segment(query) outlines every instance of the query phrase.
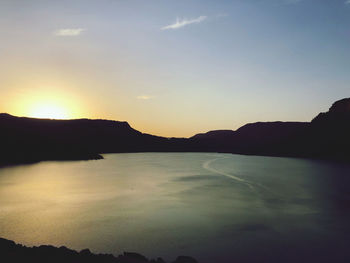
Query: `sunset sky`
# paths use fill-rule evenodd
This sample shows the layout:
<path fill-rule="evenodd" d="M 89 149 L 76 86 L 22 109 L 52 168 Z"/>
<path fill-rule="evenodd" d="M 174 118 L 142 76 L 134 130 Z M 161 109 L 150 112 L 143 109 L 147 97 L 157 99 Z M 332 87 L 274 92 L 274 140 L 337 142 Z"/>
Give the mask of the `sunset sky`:
<path fill-rule="evenodd" d="M 215 129 L 235 129 L 248 122 L 281 120 L 286 121 L 310 121 L 319 111 L 326 111 L 335 100 L 350 96 L 350 1 L 341 0 L 135 0 L 0 0 L 0 111 L 20 116 L 49 117 L 56 118 L 102 118 L 127 121 L 137 130 L 163 136 L 188 136 Z"/>

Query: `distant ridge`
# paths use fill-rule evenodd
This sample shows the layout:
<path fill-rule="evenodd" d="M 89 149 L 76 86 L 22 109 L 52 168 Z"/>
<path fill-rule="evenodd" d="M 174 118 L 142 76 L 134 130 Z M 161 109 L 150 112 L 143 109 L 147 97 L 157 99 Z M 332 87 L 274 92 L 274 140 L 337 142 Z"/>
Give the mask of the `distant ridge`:
<path fill-rule="evenodd" d="M 167 138 L 143 133 L 134 129 L 126 122 L 96 119 L 92 120 L 88 119 L 62 120 L 38 119 L 22 117 L 17 117 L 4 113 L 0 114 L 0 165 L 36 162 L 46 160 L 80 160 L 101 159 L 103 153 L 142 152 L 221 152 L 242 154 L 276 156 L 286 156 L 316 158 L 350 161 L 350 97 L 335 102 L 327 112 L 321 113 L 310 122 L 260 122 L 247 124 L 235 131 L 231 130 L 218 130 L 196 135 L 190 138 Z"/>
<path fill-rule="evenodd" d="M 304 157 L 340 160 L 345 161 L 350 161 L 350 97 L 334 102 L 328 112 L 321 113 L 310 122 L 260 122 L 247 124 L 235 131 L 211 131 L 207 133 L 195 135 L 191 139 L 198 142 L 202 146 L 204 146 L 203 150 L 216 150 L 233 153 L 259 155 Z"/>

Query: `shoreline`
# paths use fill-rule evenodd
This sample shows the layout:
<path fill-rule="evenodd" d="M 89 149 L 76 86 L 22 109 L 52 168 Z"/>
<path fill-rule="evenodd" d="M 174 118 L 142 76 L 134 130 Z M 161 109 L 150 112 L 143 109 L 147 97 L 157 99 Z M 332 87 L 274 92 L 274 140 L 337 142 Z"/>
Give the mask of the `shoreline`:
<path fill-rule="evenodd" d="M 60 156 L 48 158 L 42 157 L 43 158 L 38 157 L 25 159 L 23 157 L 19 158 L 6 158 L 0 159 L 0 168 L 10 167 L 20 165 L 25 165 L 39 163 L 45 161 L 83 161 L 100 160 L 105 158 L 100 154 L 82 154 L 84 155 L 66 156 Z"/>
<path fill-rule="evenodd" d="M 49 245 L 45 245 L 29 247 L 14 242 L 14 241 L 6 239 L 0 237 L 0 247 L 1 259 L 6 260 L 3 262 L 20 263 L 26 262 L 33 263 L 45 263 L 49 262 L 56 263 L 99 263 L 168 263 L 158 256 L 158 259 L 149 259 L 142 255 L 134 252 L 124 252 L 123 254 L 116 256 L 112 254 L 100 254 L 93 253 L 88 249 L 84 249 L 78 252 L 78 251 L 64 247 L 66 246 L 57 247 Z M 198 263 L 198 261 L 191 257 L 187 256 L 178 256 L 174 261 L 168 262 L 171 263 Z"/>
<path fill-rule="evenodd" d="M 343 164 L 350 164 L 350 158 L 322 157 L 305 156 L 291 155 L 287 155 L 255 154 L 251 153 L 231 152 L 209 151 L 124 151 L 122 152 L 113 152 L 93 154 L 90 153 L 88 154 L 69 156 L 58 156 L 55 158 L 52 157 L 48 158 L 27 158 L 29 159 L 20 158 L 6 159 L 4 160 L 0 158 L 0 169 L 3 168 L 16 166 L 21 165 L 27 165 L 34 164 L 46 161 L 58 161 L 56 162 L 65 161 L 84 161 L 101 160 L 105 159 L 102 154 L 109 154 L 132 153 L 211 153 L 226 154 L 248 156 L 266 157 L 279 158 L 294 158 L 307 160 L 322 161 L 326 161 L 338 163 Z"/>

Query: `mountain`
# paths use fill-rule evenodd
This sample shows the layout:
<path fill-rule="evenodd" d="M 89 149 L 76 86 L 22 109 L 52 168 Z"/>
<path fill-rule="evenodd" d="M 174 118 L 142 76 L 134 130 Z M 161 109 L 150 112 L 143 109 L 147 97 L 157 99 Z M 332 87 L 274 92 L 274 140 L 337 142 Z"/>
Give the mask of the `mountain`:
<path fill-rule="evenodd" d="M 310 123 L 296 122 L 258 122 L 244 125 L 236 131 L 212 131 L 205 134 L 196 135 L 190 138 L 198 144 L 206 147 L 202 150 L 209 151 L 216 151 L 232 153 L 263 155 L 281 155 L 288 156 L 298 149 L 293 149 L 296 147 L 295 140 L 298 140 L 304 134 Z"/>
<path fill-rule="evenodd" d="M 343 159 L 341 158 L 350 159 L 350 98 L 346 98 L 348 99 L 343 99 L 336 102 L 332 105 L 328 112 L 321 113 L 312 120 L 311 125 L 311 129 L 310 133 L 312 137 L 310 139 L 312 143 L 311 147 L 313 148 L 313 154 L 317 155 L 333 157 Z"/>
<path fill-rule="evenodd" d="M 126 122 L 82 119 L 72 120 L 60 120 L 38 119 L 12 116 L 8 114 L 0 114 L 0 165 L 34 162 L 45 160 L 77 160 L 100 159 L 102 153 L 141 152 L 220 152 L 255 155 L 286 156 L 350 160 L 350 98 L 336 101 L 327 112 L 321 113 L 310 122 L 260 122 L 247 124 L 235 131 L 231 130 L 218 130 L 196 135 L 190 138 L 166 138 L 142 133 L 134 129 Z"/>
<path fill-rule="evenodd" d="M 78 160 L 99 159 L 103 157 L 99 153 L 104 153 L 157 151 L 186 151 L 188 147 L 185 147 L 186 140 L 179 138 L 165 138 L 142 133 L 130 127 L 127 122 L 123 122 L 104 120 L 91 120 L 87 119 L 65 120 L 38 119 L 12 116 L 8 114 L 0 114 L 0 164 L 4 165 L 8 164 L 25 163 L 35 162 L 45 160 Z"/>
<path fill-rule="evenodd" d="M 333 104 L 328 112 L 321 113 L 310 122 L 260 122 L 247 124 L 235 131 L 228 130 L 213 131 L 203 134 L 198 134 L 190 138 L 190 139 L 203 147 L 202 150 L 226 152 L 242 154 L 301 157 L 320 158 L 343 160 L 350 161 L 350 98 L 346 98 L 338 101 Z"/>

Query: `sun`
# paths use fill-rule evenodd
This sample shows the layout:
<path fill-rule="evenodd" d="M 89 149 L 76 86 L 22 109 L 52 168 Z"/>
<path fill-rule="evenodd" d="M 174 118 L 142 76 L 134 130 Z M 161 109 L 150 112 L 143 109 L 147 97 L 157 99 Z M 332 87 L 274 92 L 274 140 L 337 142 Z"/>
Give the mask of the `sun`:
<path fill-rule="evenodd" d="M 84 114 L 86 107 L 81 96 L 78 96 L 71 92 L 66 91 L 62 89 L 54 88 L 38 88 L 34 91 L 30 90 L 18 94 L 17 97 L 12 100 L 13 103 L 11 113 L 17 116 L 29 117 L 33 118 L 52 119 L 74 119 L 81 118 L 86 114 Z"/>
<path fill-rule="evenodd" d="M 66 109 L 62 106 L 52 103 L 40 103 L 33 105 L 32 108 L 29 113 L 30 117 L 39 118 L 58 119 L 65 119 L 69 118 L 69 115 L 67 109 Z"/>

